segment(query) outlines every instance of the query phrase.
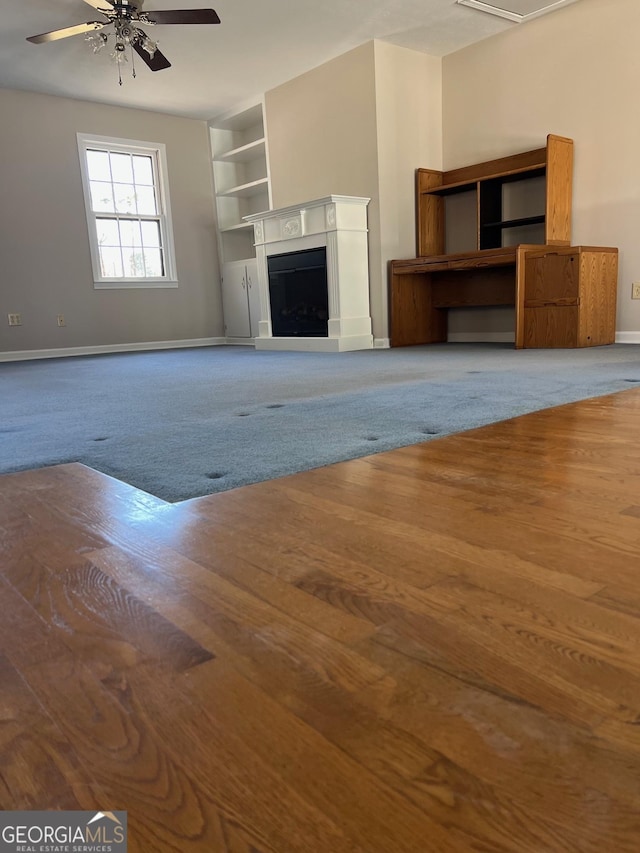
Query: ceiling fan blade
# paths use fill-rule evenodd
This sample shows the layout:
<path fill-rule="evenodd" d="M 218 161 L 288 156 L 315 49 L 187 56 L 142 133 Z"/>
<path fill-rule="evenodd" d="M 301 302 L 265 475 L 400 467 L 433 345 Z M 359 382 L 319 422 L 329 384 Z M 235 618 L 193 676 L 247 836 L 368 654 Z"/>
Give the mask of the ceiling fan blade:
<path fill-rule="evenodd" d="M 96 22 L 94 21 L 41 34 L 29 37 L 25 40 L 35 44 L 45 43 L 72 36 L 91 32 L 102 29 L 108 22 Z"/>
<path fill-rule="evenodd" d="M 149 23 L 158 24 L 220 24 L 220 19 L 216 12 L 212 9 L 187 9 L 183 10 L 170 10 L 144 11 L 144 17 Z"/>
<path fill-rule="evenodd" d="M 83 0 L 87 3 L 94 8 L 100 10 L 104 9 L 108 9 L 114 5 L 114 0 Z"/>
<path fill-rule="evenodd" d="M 149 68 L 153 71 L 159 71 L 171 67 L 171 63 L 167 59 L 159 50 L 156 50 L 152 56 L 145 50 L 139 42 L 133 43 L 133 47 L 136 52 Z"/>

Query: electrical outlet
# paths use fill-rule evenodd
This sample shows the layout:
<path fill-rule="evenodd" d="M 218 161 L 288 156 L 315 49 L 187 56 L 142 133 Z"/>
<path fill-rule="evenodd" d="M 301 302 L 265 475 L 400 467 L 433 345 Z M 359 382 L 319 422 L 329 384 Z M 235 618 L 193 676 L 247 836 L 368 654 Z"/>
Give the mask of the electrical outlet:
<path fill-rule="evenodd" d="M 632 299 L 640 299 L 640 282 L 634 282 L 632 285 Z"/>
<path fill-rule="evenodd" d="M 8 316 L 8 326 L 18 326 L 22 325 L 21 314 L 17 313 L 10 313 L 6 316 Z"/>
<path fill-rule="evenodd" d="M 63 314 L 58 314 L 57 317 L 57 323 L 58 327 L 63 327 L 66 325 L 65 318 Z"/>

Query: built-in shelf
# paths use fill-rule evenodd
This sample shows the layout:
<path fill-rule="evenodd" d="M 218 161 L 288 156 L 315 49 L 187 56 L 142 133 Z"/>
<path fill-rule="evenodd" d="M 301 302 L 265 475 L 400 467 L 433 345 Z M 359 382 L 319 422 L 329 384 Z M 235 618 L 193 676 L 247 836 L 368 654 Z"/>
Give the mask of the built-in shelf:
<path fill-rule="evenodd" d="M 265 138 L 260 138 L 253 141 L 215 156 L 215 160 L 221 162 L 228 162 L 233 163 L 248 162 L 254 160 L 265 152 Z"/>
<path fill-rule="evenodd" d="M 257 180 L 238 185 L 218 193 L 218 197 L 248 198 L 259 194 L 267 188 L 268 184 L 268 178 L 264 177 Z"/>
<path fill-rule="evenodd" d="M 219 256 L 223 266 L 229 263 L 235 264 L 255 257 L 253 228 L 244 221 L 245 217 L 271 208 L 271 199 L 265 124 L 262 104 L 258 103 L 211 120 L 209 124 L 218 227 Z"/>

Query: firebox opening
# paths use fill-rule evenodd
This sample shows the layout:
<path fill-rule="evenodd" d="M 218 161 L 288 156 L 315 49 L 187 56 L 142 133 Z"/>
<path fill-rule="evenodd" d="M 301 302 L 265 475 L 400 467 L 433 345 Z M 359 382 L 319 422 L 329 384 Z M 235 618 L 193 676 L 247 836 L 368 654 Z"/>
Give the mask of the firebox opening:
<path fill-rule="evenodd" d="M 327 337 L 329 315 L 326 258 L 326 247 L 277 255 L 268 258 L 269 291 L 271 312 L 272 332 L 273 337 Z"/>

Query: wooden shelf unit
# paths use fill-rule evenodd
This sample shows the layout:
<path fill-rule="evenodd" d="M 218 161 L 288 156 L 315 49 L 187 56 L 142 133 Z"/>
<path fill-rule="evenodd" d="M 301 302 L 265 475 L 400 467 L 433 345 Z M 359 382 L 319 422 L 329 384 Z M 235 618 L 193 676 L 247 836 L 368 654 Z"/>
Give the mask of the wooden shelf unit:
<path fill-rule="evenodd" d="M 448 197 L 464 193 L 473 193 L 475 205 L 475 245 L 464 246 L 464 250 L 468 251 L 503 248 L 505 244 L 505 231 L 534 225 L 541 226 L 539 240 L 516 241 L 560 246 L 571 245 L 571 231 L 573 144 L 571 139 L 550 134 L 545 147 L 490 161 L 447 171 L 418 169 L 416 173 L 417 232 L 417 257 L 425 257 L 446 254 L 446 206 Z M 544 179 L 544 209 L 534 209 L 516 217 L 507 213 L 506 187 L 517 182 L 528 182 L 535 179 Z"/>
<path fill-rule="evenodd" d="M 417 258 L 390 261 L 390 339 L 392 347 L 447 341 L 448 310 L 468 307 L 513 306 L 515 310 L 515 347 L 584 347 L 614 343 L 615 334 L 618 252 L 615 248 L 571 246 L 573 140 L 549 134 L 546 147 L 445 172 L 419 168 L 416 174 Z M 459 225 L 455 240 L 446 234 L 448 223 Z M 475 219 L 470 229 L 468 215 L 470 198 Z"/>

